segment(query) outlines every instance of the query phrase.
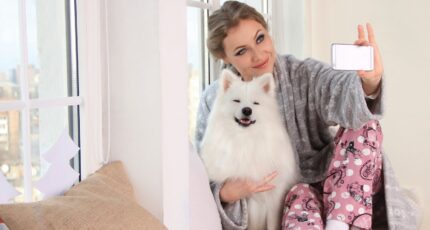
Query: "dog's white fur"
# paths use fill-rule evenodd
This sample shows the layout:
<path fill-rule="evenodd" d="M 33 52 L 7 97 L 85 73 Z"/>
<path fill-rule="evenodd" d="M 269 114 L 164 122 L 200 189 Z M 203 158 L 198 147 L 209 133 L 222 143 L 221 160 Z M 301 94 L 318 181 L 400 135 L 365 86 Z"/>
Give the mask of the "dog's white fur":
<path fill-rule="evenodd" d="M 254 194 L 247 198 L 248 210 L 248 229 L 254 230 L 269 229 L 280 229 L 283 203 L 286 192 L 298 181 L 298 168 L 285 126 L 281 119 L 276 97 L 273 75 L 269 73 L 255 78 L 249 82 L 244 82 L 232 72 L 224 69 L 221 75 L 220 83 L 214 105 L 209 117 L 208 124 L 201 146 L 201 156 L 206 167 L 209 177 L 213 181 L 221 183 L 228 179 L 245 179 L 260 181 L 267 175 L 276 170 L 279 174 L 272 183 L 276 185 L 275 189 L 268 191 Z M 245 106 L 252 109 L 251 119 L 256 122 L 248 127 L 244 127 L 235 122 L 234 117 L 239 119 L 243 116 L 242 110 Z"/>

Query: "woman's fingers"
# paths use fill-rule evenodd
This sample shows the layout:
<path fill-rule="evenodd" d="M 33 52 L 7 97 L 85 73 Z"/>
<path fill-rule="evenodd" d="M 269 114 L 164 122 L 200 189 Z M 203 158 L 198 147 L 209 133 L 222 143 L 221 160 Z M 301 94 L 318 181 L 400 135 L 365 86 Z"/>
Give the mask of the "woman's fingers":
<path fill-rule="evenodd" d="M 370 23 L 366 23 L 366 26 L 368 35 L 368 39 L 371 44 L 375 43 L 376 41 L 375 42 L 375 37 L 374 33 L 373 28 Z"/>
<path fill-rule="evenodd" d="M 261 181 L 257 182 L 256 181 L 236 179 L 227 180 L 221 190 L 220 195 L 223 201 L 228 202 L 232 202 L 242 198 L 247 197 L 253 194 L 253 193 L 262 192 L 268 191 L 274 189 L 276 186 L 270 183 L 277 177 L 279 173 L 275 171 L 264 177 Z"/>
<path fill-rule="evenodd" d="M 257 182 L 255 181 L 244 179 L 228 179 L 224 184 L 220 191 L 220 197 L 222 201 L 227 202 L 233 202 L 245 197 L 247 197 L 255 193 L 268 191 L 274 189 L 276 186 L 270 183 L 277 177 L 279 173 L 276 170 L 263 178 L 262 180 Z"/>
<path fill-rule="evenodd" d="M 262 181 L 256 184 L 253 190 L 253 192 L 261 192 L 270 190 L 276 187 L 275 186 L 275 185 L 269 183 L 272 181 L 277 177 L 279 173 L 276 171 L 275 171 L 264 177 Z"/>
<path fill-rule="evenodd" d="M 273 180 L 273 179 L 277 177 L 275 176 L 278 176 L 278 173 L 279 172 L 275 171 L 271 173 L 265 177 L 264 177 L 263 181 L 259 184 L 260 186 L 263 185 L 267 184 Z"/>
<path fill-rule="evenodd" d="M 373 46 L 374 66 L 373 70 L 367 71 L 360 70 L 356 73 L 361 77 L 363 84 L 363 88 L 366 94 L 374 93 L 378 87 L 383 73 L 383 69 L 382 60 L 380 56 L 379 50 L 376 42 L 375 35 L 372 25 L 370 23 L 366 23 L 367 37 L 366 39 L 365 32 L 363 25 L 358 25 L 357 29 L 358 31 L 358 40 L 355 41 L 354 45 L 365 46 Z"/>
<path fill-rule="evenodd" d="M 357 29 L 358 31 L 358 40 L 366 40 L 365 37 L 365 33 L 364 29 L 362 25 L 358 25 Z"/>
<path fill-rule="evenodd" d="M 366 40 L 356 40 L 354 43 L 354 45 L 364 46 L 368 46 L 371 44 Z"/>
<path fill-rule="evenodd" d="M 358 33 L 358 40 L 353 44 L 360 45 L 367 45 L 376 43 L 376 41 L 374 31 L 372 26 L 370 23 L 366 23 L 367 36 L 367 40 L 366 37 L 366 32 L 364 29 L 363 25 L 358 25 L 357 29 Z"/>
<path fill-rule="evenodd" d="M 259 186 L 255 188 L 254 193 L 261 192 L 263 192 L 271 190 L 275 188 L 276 186 L 272 184 L 264 184 L 266 185 Z"/>

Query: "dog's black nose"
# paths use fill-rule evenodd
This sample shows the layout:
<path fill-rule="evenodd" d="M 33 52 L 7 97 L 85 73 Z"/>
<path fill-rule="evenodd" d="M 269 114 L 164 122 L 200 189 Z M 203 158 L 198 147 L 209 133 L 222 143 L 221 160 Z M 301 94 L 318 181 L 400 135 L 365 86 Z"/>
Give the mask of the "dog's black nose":
<path fill-rule="evenodd" d="M 246 116 L 250 116 L 252 113 L 252 109 L 248 107 L 246 107 L 242 109 L 242 113 Z"/>

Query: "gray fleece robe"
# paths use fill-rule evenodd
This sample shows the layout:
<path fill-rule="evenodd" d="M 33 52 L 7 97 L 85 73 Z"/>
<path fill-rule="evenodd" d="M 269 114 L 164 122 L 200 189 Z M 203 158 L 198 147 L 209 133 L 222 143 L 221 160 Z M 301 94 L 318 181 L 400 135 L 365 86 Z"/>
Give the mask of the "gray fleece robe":
<path fill-rule="evenodd" d="M 384 93 L 382 89 L 378 97 L 372 100 L 365 99 L 360 79 L 355 71 L 338 71 L 323 63 L 312 59 L 299 60 L 290 55 L 283 56 L 278 55 L 275 63 L 274 74 L 277 89 L 277 98 L 287 131 L 298 159 L 302 177 L 301 181 L 307 183 L 315 183 L 324 180 L 329 163 L 334 149 L 333 138 L 329 130 L 330 126 L 339 125 L 343 127 L 357 129 L 371 119 L 380 119 L 382 114 L 382 98 Z M 416 204 L 404 195 L 396 180 L 386 154 L 383 154 L 384 191 L 379 194 L 385 198 L 374 204 L 373 229 L 417 229 Z M 232 230 L 247 229 L 247 204 L 245 199 L 229 204 L 220 203 L 219 192 L 222 184 L 211 183 L 212 190 L 222 221 L 223 229 Z M 200 151 L 200 144 L 207 126 L 207 121 L 217 92 L 218 84 L 215 80 L 205 91 L 202 96 L 198 114 L 196 137 L 196 147 Z"/>

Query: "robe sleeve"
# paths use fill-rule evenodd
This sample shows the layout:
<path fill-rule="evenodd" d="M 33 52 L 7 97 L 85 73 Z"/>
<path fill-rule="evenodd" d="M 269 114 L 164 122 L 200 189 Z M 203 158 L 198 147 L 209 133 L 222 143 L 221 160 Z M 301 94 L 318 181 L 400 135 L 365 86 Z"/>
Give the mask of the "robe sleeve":
<path fill-rule="evenodd" d="M 311 101 L 320 118 L 328 125 L 339 125 L 346 128 L 358 129 L 366 122 L 373 119 L 379 120 L 382 116 L 383 100 L 383 82 L 381 82 L 379 92 L 376 98 L 372 99 L 367 98 L 363 90 L 361 79 L 355 71 L 341 71 L 332 69 L 331 66 L 313 59 L 305 59 L 296 70 L 304 77 L 307 77 L 309 82 L 308 89 L 299 89 L 302 91 L 308 91 L 300 94 L 302 96 L 312 100 Z"/>

